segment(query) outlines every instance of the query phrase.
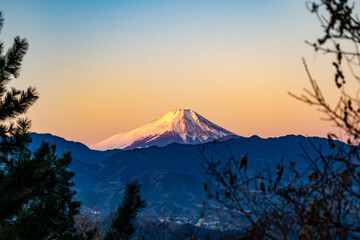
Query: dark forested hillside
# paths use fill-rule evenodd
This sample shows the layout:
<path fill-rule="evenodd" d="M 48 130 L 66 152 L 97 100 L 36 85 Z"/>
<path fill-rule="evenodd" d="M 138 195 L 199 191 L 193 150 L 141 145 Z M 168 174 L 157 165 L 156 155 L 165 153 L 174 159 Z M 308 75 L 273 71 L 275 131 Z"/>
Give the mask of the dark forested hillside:
<path fill-rule="evenodd" d="M 221 142 L 193 145 L 171 144 L 164 147 L 152 147 L 127 151 L 115 150 L 102 152 L 93 150 L 78 142 L 73 142 L 48 134 L 40 134 L 32 133 L 33 142 L 30 148 L 35 148 L 44 140 L 57 145 L 57 153 L 61 154 L 66 151 L 71 151 L 73 155 L 73 161 L 70 167 L 76 174 L 74 179 L 79 197 L 86 206 L 90 199 L 96 198 L 105 211 L 112 211 L 119 202 L 125 185 L 128 180 L 138 179 L 142 185 L 142 195 L 148 202 L 147 212 L 156 215 L 160 215 L 163 208 L 166 207 L 179 214 L 198 215 L 203 202 L 206 197 L 203 187 L 205 176 L 204 161 L 203 157 L 223 160 L 227 160 L 231 155 L 238 159 L 248 153 L 248 159 L 247 174 L 251 173 L 262 168 L 273 167 L 283 155 L 285 161 L 297 161 L 299 168 L 304 162 L 304 148 L 309 155 L 315 155 L 312 145 L 321 146 L 325 153 L 330 151 L 327 143 L 328 139 L 322 138 L 290 135 L 282 137 L 265 139 L 255 136 L 248 138 L 241 137 Z"/>

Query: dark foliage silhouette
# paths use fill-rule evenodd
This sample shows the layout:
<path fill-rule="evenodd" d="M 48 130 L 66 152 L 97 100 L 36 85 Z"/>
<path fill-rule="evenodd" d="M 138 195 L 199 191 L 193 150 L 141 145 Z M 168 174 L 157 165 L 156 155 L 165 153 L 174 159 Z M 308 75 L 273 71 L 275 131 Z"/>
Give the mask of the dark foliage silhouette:
<path fill-rule="evenodd" d="M 129 181 L 126 185 L 123 199 L 117 210 L 116 214 L 111 223 L 111 229 L 106 233 L 105 240 L 111 240 L 130 239 L 136 232 L 136 226 L 135 221 L 138 213 L 146 207 L 145 201 L 141 198 L 140 193 L 140 184 L 136 181 Z"/>
<path fill-rule="evenodd" d="M 72 160 L 69 152 L 60 157 L 55 156 L 55 146 L 44 143 L 32 154 L 28 148 L 31 138 L 28 133 L 31 125 L 30 119 L 20 118 L 38 98 L 38 94 L 33 86 L 23 90 L 13 88 L 7 91 L 7 84 L 14 78 L 19 77 L 22 60 L 28 49 L 28 40 L 16 36 L 12 45 L 4 55 L 4 44 L 0 42 L 0 239 L 81 239 L 75 234 L 74 215 L 77 214 L 80 203 L 73 199 L 75 192 L 72 188 L 73 184 L 71 180 L 74 174 L 66 169 Z M 4 20 L 0 11 L 0 31 L 3 25 Z"/>

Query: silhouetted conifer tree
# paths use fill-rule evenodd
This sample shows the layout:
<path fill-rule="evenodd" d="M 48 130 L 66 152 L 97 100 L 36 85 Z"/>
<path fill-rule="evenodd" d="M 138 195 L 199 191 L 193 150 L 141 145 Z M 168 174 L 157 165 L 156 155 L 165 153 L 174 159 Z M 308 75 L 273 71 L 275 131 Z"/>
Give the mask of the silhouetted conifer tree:
<path fill-rule="evenodd" d="M 76 192 L 70 188 L 74 185 L 71 181 L 74 174 L 66 169 L 71 162 L 70 152 L 60 157 L 55 157 L 55 147 L 45 143 L 32 155 L 27 145 L 32 141 L 28 133 L 30 126 L 30 120 L 20 118 L 38 98 L 38 94 L 33 86 L 23 90 L 12 88 L 8 91 L 6 87 L 10 80 L 19 76 L 22 60 L 28 49 L 28 40 L 16 36 L 11 48 L 5 53 L 3 43 L 0 43 L 0 239 L 4 240 L 25 239 L 79 239 L 75 234 L 74 216 L 78 211 L 80 203 L 72 198 Z M 4 20 L 0 11 L 0 31 L 2 28 Z"/>
<path fill-rule="evenodd" d="M 110 230 L 106 233 L 105 240 L 116 240 L 125 239 L 123 240 L 129 239 L 135 234 L 136 230 L 135 224 L 134 222 L 138 213 L 145 208 L 146 204 L 144 200 L 140 197 L 140 184 L 136 181 L 131 181 L 126 184 L 125 191 L 122 203 L 120 205 L 117 210 L 116 215 L 112 221 Z"/>

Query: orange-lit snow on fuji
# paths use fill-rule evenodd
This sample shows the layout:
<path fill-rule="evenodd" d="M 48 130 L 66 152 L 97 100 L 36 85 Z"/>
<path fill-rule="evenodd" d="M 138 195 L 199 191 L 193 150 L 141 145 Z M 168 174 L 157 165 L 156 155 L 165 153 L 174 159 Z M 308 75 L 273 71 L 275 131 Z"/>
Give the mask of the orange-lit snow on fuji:
<path fill-rule="evenodd" d="M 122 149 L 142 148 L 154 145 L 159 146 L 163 146 L 174 142 L 186 144 L 194 144 L 208 142 L 228 136 L 236 135 L 231 132 L 226 130 L 211 122 L 195 112 L 189 109 L 177 109 L 167 113 L 158 119 L 148 123 L 138 128 L 128 132 L 117 134 L 111 137 L 93 145 L 89 148 L 97 150 Z"/>

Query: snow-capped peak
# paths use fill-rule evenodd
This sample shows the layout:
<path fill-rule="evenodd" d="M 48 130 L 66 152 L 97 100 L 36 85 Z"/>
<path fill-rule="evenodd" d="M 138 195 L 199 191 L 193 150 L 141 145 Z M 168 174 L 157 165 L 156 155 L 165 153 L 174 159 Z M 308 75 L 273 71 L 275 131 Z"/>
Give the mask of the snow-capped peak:
<path fill-rule="evenodd" d="M 211 122 L 195 112 L 189 109 L 176 109 L 171 111 L 159 118 L 131 131 L 123 133 L 117 134 L 111 137 L 89 147 L 96 150 L 125 149 L 142 148 L 155 145 L 158 146 L 164 146 L 171 143 L 195 144 L 202 143 L 229 136 L 236 135 Z"/>

